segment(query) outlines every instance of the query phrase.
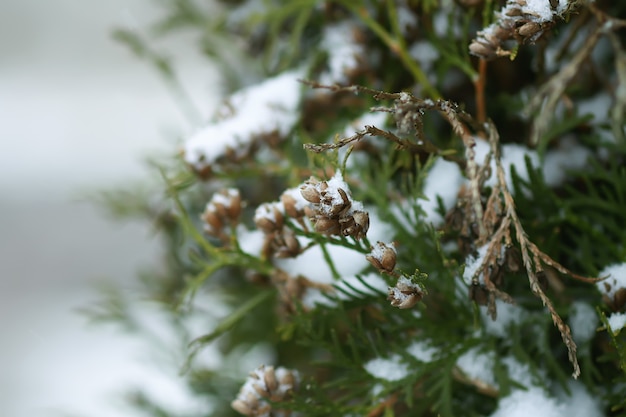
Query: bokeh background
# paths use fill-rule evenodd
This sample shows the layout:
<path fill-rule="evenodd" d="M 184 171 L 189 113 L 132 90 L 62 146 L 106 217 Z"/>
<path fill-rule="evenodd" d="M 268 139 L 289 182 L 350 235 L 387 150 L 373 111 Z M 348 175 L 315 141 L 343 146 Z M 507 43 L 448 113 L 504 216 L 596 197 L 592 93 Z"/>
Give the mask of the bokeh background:
<path fill-rule="evenodd" d="M 148 173 L 143 164 L 144 157 L 155 152 L 175 152 L 177 139 L 193 128 L 159 74 L 110 37 L 115 26 L 142 27 L 160 14 L 157 0 L 86 0 L 0 0 L 0 415 L 14 417 L 63 416 L 103 416 L 130 415 L 119 408 L 119 395 L 127 386 L 141 386 L 176 406 L 185 404 L 185 392 L 146 360 L 141 344 L 113 328 L 89 326 L 77 310 L 98 298 L 94 283 L 112 279 L 122 286 L 131 280 L 138 268 L 155 262 L 159 249 L 147 223 L 117 223 L 103 216 L 102 211 L 84 197 L 93 192 L 145 179 Z M 173 55 L 184 86 L 200 114 L 209 115 L 217 99 L 219 81 L 214 68 L 194 53 L 193 40 L 183 34 L 158 44 Z"/>

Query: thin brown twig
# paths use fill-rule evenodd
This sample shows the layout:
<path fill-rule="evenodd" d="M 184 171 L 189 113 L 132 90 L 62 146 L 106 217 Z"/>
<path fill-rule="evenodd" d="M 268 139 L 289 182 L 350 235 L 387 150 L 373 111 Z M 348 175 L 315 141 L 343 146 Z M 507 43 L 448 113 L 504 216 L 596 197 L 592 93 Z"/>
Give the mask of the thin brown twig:
<path fill-rule="evenodd" d="M 487 68 L 487 60 L 481 58 L 478 62 L 478 76 L 474 82 L 475 91 L 476 111 L 476 118 L 479 123 L 484 123 L 487 117 L 486 114 L 485 91 L 487 78 L 486 76 Z"/>

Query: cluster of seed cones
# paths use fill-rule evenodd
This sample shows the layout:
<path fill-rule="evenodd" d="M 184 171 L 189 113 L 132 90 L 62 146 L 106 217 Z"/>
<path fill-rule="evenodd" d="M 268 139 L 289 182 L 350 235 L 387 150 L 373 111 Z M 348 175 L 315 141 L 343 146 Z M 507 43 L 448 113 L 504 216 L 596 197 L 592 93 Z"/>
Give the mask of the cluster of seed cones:
<path fill-rule="evenodd" d="M 536 42 L 544 33 L 554 25 L 555 18 L 561 15 L 567 7 L 567 0 L 545 0 L 545 6 L 539 11 L 535 5 L 536 1 L 532 0 L 509 0 L 504 8 L 496 14 L 498 20 L 477 33 L 477 38 L 473 40 L 469 47 L 470 53 L 484 59 L 491 59 L 501 56 L 511 56 L 511 51 L 504 46 L 505 41 L 513 40 L 520 44 Z M 533 1 L 533 8 L 528 4 Z"/>
<path fill-rule="evenodd" d="M 347 187 L 340 177 L 336 176 L 328 181 L 318 181 L 312 178 L 303 184 L 300 189 L 303 198 L 309 202 L 310 206 L 305 207 L 305 213 L 313 225 L 316 232 L 328 235 L 336 235 L 351 236 L 358 240 L 365 236 L 369 228 L 369 215 L 363 209 L 361 204 L 351 200 L 347 192 Z"/>
<path fill-rule="evenodd" d="M 242 209 L 242 202 L 239 190 L 232 188 L 228 188 L 215 193 L 207 205 L 201 217 L 204 222 L 204 229 L 206 233 L 212 236 L 217 237 L 224 241 L 228 241 L 228 236 L 225 230 L 227 226 L 234 227 L 239 221 Z"/>
<path fill-rule="evenodd" d="M 262 365 L 251 373 L 249 377 L 240 390 L 237 397 L 231 404 L 232 408 L 243 415 L 251 417 L 288 416 L 292 415 L 291 411 L 273 409 L 270 402 L 278 402 L 286 400 L 290 398 L 293 392 L 297 387 L 299 378 L 297 372 L 281 367 L 276 369 L 272 366 L 266 366 Z"/>

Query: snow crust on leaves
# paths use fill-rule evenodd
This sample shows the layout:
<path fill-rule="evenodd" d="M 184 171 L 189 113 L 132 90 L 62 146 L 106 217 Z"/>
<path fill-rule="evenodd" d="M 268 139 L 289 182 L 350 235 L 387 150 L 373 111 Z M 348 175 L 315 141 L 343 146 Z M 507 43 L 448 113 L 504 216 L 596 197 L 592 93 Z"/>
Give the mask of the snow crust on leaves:
<path fill-rule="evenodd" d="M 298 119 L 297 109 L 301 98 L 301 87 L 297 80 L 302 77 L 302 73 L 298 71 L 292 71 L 283 73 L 237 92 L 230 97 L 227 104 L 223 105 L 220 111 L 225 117 L 201 129 L 188 138 L 184 146 L 184 153 L 185 161 L 198 169 L 209 166 L 229 150 L 236 151 L 247 148 L 255 137 L 277 131 L 281 136 L 285 136 L 293 127 Z"/>
<path fill-rule="evenodd" d="M 401 356 L 397 354 L 395 354 L 388 358 L 376 358 L 365 363 L 364 367 L 367 372 L 376 378 L 388 381 L 398 381 L 403 379 L 409 375 L 409 366 L 403 362 Z"/>

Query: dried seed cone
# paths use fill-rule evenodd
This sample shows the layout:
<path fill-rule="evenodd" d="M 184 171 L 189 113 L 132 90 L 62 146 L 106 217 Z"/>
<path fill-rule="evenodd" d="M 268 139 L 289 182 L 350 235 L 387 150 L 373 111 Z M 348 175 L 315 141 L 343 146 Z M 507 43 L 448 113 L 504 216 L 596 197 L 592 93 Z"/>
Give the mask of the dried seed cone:
<path fill-rule="evenodd" d="M 402 309 L 407 309 L 412 307 L 423 298 L 423 292 L 419 286 L 413 283 L 408 279 L 404 277 L 400 277 L 394 287 L 389 288 L 387 298 L 390 302 L 392 306 Z"/>
<path fill-rule="evenodd" d="M 503 47 L 504 42 L 513 39 L 519 44 L 536 42 L 542 35 L 554 25 L 554 21 L 564 9 L 559 1 L 551 2 L 552 8 L 552 15 L 539 14 L 532 8 L 528 7 L 525 0 L 508 0 L 505 6 L 497 15 L 498 19 L 492 24 L 477 33 L 477 37 L 469 45 L 470 54 L 489 60 L 501 56 L 507 56 L 512 53 Z"/>
<path fill-rule="evenodd" d="M 393 245 L 389 245 L 382 242 L 377 242 L 376 246 L 369 255 L 366 256 L 366 258 L 379 272 L 391 274 L 396 266 L 396 251 Z"/>
<path fill-rule="evenodd" d="M 231 402 L 231 407 L 236 411 L 246 416 L 254 417 L 261 416 L 274 415 L 273 413 L 282 413 L 289 416 L 289 410 L 273 410 L 272 406 L 268 400 L 272 402 L 277 402 L 285 400 L 289 398 L 297 387 L 298 377 L 296 372 L 280 367 L 275 369 L 273 366 L 267 366 L 262 365 L 250 374 L 247 380 L 240 390 L 236 399 Z"/>

